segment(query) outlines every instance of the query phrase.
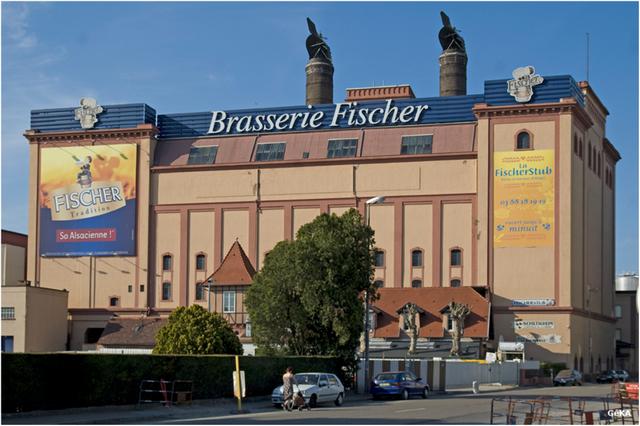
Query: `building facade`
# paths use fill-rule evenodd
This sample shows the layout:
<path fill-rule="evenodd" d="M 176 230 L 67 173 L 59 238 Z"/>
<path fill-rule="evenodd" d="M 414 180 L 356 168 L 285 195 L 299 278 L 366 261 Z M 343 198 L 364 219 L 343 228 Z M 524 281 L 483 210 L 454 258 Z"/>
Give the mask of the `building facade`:
<path fill-rule="evenodd" d="M 266 254 L 278 241 L 294 238 L 297 230 L 321 213 L 341 214 L 353 207 L 364 214 L 366 199 L 382 195 L 384 202 L 369 206 L 377 250 L 374 281 L 383 290 L 410 288 L 427 294 L 433 289 L 475 288 L 488 304 L 491 318 L 486 340 L 495 350 L 498 341 L 524 341 L 529 358 L 560 362 L 590 373 L 613 363 L 615 354 L 613 306 L 615 166 L 620 157 L 604 133 L 608 112 L 587 82 L 578 83 L 569 75 L 539 77 L 530 66 L 514 71 L 514 79 L 487 80 L 480 94 L 417 98 L 409 85 L 347 89 L 344 102 L 333 103 L 331 55 L 319 67 L 317 54 L 310 51 L 309 82 L 317 68 L 323 83 L 307 87 L 327 103 L 278 108 L 159 115 L 146 104 L 104 105 L 84 99 L 79 107 L 32 111 L 27 137 L 30 147 L 28 280 L 43 286 L 69 289 L 72 350 L 81 347 L 87 328 L 103 327 L 112 315 L 140 315 L 148 310 L 163 317 L 179 306 L 207 303 L 200 290 L 236 241 L 242 246 L 253 269 L 260 270 Z M 229 295 L 221 302 L 228 314 L 240 312 L 239 299 Z M 246 318 L 237 324 L 241 338 L 246 336 Z"/>
<path fill-rule="evenodd" d="M 616 328 L 615 332 L 616 344 L 616 363 L 615 368 L 627 370 L 634 377 L 638 377 L 638 278 L 638 274 L 625 274 L 617 277 L 615 282 L 616 290 L 615 296 L 614 315 L 616 319 Z"/>

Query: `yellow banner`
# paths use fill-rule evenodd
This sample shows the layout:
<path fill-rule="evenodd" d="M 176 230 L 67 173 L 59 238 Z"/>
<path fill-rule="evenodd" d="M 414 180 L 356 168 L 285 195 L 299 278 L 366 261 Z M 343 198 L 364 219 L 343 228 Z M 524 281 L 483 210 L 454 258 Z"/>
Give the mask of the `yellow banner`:
<path fill-rule="evenodd" d="M 535 151 L 511 151 L 494 153 L 494 247 L 540 247 L 554 245 L 554 150 L 537 150 Z"/>

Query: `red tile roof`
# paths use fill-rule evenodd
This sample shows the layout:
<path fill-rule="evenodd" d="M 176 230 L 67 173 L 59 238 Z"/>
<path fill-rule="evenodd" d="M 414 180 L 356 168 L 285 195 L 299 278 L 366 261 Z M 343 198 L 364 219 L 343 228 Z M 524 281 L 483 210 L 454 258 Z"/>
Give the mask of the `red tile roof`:
<path fill-rule="evenodd" d="M 425 312 L 420 315 L 420 324 L 419 337 L 428 337 L 432 338 L 445 337 L 441 311 L 451 301 L 468 304 L 472 310 L 465 322 L 464 337 L 474 337 L 479 338 L 488 336 L 489 301 L 483 297 L 476 291 L 469 287 L 452 288 L 448 287 L 425 288 L 379 288 L 380 299 L 374 302 L 373 307 L 380 311 L 376 317 L 376 328 L 374 332 L 374 337 L 389 338 L 400 338 L 399 319 L 401 315 L 397 312 L 408 302 L 414 303 Z"/>
<path fill-rule="evenodd" d="M 207 279 L 212 278 L 214 286 L 219 285 L 250 285 L 256 272 L 253 266 L 238 241 L 235 241 L 220 265 L 216 271 Z"/>

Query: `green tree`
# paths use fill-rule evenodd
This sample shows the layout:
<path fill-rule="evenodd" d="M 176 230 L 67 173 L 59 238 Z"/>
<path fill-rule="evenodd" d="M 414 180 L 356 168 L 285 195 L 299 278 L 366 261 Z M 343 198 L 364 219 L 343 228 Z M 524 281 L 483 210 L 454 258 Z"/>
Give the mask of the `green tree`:
<path fill-rule="evenodd" d="M 319 216 L 312 222 L 301 227 L 294 241 L 283 241 L 277 244 L 265 259 L 263 269 L 254 276 L 254 281 L 247 293 L 245 302 L 252 321 L 254 339 L 261 353 L 284 353 L 294 355 L 328 355 L 340 357 L 349 364 L 356 364 L 354 356 L 363 327 L 364 310 L 362 295 L 367 288 L 373 296 L 376 291 L 371 281 L 373 273 L 374 257 L 371 247 L 373 240 L 373 231 L 363 223 L 362 217 L 354 208 L 341 216 L 325 214 Z"/>
<path fill-rule="evenodd" d="M 156 344 L 153 350 L 154 354 L 243 354 L 243 349 L 238 337 L 224 318 L 218 314 L 209 312 L 199 305 L 193 305 L 188 307 L 180 307 L 173 311 L 169 317 L 168 323 L 159 330 L 156 339 Z"/>

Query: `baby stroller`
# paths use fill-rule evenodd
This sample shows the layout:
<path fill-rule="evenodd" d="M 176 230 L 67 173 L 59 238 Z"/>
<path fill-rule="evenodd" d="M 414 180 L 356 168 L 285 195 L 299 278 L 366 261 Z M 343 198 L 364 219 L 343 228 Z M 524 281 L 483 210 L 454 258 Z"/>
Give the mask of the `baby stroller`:
<path fill-rule="evenodd" d="M 310 410 L 310 406 L 305 400 L 302 392 L 298 390 L 293 396 L 293 397 L 286 400 L 283 404 L 284 408 L 288 411 L 292 411 L 293 409 L 297 409 L 301 411 L 305 409 Z"/>

